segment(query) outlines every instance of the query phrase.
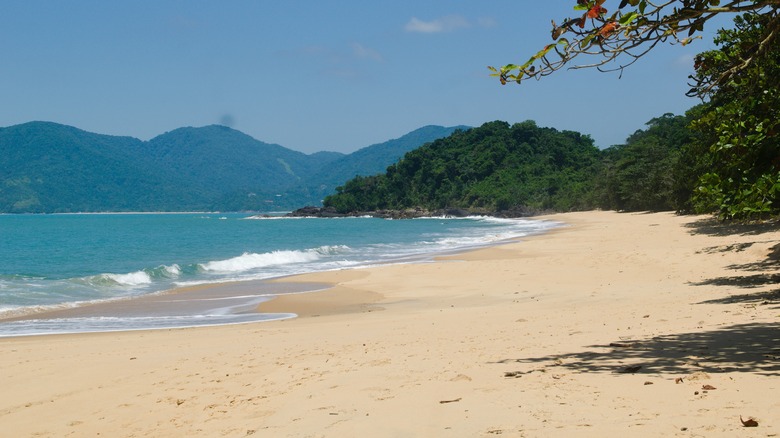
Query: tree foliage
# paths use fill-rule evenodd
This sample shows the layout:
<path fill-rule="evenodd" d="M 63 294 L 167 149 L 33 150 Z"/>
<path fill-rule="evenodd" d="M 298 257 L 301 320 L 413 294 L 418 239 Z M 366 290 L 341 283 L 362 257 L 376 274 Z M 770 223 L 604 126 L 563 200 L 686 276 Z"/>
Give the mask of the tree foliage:
<path fill-rule="evenodd" d="M 696 56 L 689 95 L 700 97 L 705 104 L 692 110 L 690 142 L 666 156 L 662 150 L 670 145 L 646 144 L 636 151 L 631 138 L 621 151 L 608 151 L 606 155 L 617 154 L 623 158 L 606 158 L 599 182 L 601 202 L 612 207 L 633 209 L 641 197 L 640 205 L 649 206 L 645 188 L 654 186 L 657 199 L 674 199 L 672 206 L 683 211 L 718 212 L 722 218 L 748 218 L 780 212 L 780 116 L 779 66 L 780 56 L 780 0 L 661 0 L 625 0 L 608 4 L 607 0 L 576 0 L 574 18 L 566 18 L 559 24 L 553 21 L 552 42 L 521 65 L 510 64 L 500 68 L 490 68 L 503 84 L 547 76 L 564 67 L 579 68 L 594 67 L 602 71 L 622 71 L 660 43 L 687 44 L 696 38 L 710 20 L 719 15 L 729 14 L 734 17 L 734 29 L 719 29 L 715 42 L 720 48 Z M 666 175 L 667 184 L 647 163 L 656 161 L 656 169 L 673 168 L 676 173 Z M 669 175 L 674 175 L 672 198 L 661 194 L 669 188 Z M 651 173 L 642 175 L 635 172 L 635 165 L 644 161 L 640 168 Z M 618 185 L 627 179 L 636 185 L 630 189 Z M 592 59 L 590 63 L 578 64 L 580 57 Z"/>
<path fill-rule="evenodd" d="M 603 151 L 600 171 L 595 178 L 594 188 L 595 206 L 605 209 L 624 211 L 653 211 L 684 210 L 692 191 L 689 181 L 685 181 L 685 172 L 680 172 L 681 156 L 686 145 L 691 141 L 692 133 L 688 128 L 689 118 L 668 113 L 648 121 L 646 130 L 638 130 L 627 139 L 625 144 L 614 146 Z"/>
<path fill-rule="evenodd" d="M 489 211 L 500 211 L 518 207 L 564 210 L 582 209 L 590 207 L 584 202 L 591 191 L 590 185 L 599 154 L 590 137 L 573 132 L 538 127 L 532 120 L 510 126 L 505 122 L 497 121 L 435 141 L 408 153 L 397 163 L 387 168 L 386 174 L 352 179 L 324 200 L 324 204 L 344 213 L 348 212 L 419 207 L 430 209 L 461 208 Z"/>
<path fill-rule="evenodd" d="M 762 34 L 757 35 L 747 57 L 734 61 L 717 75 L 705 78 L 693 88 L 698 92 L 705 91 L 723 82 L 763 57 L 776 40 L 780 26 L 776 14 L 780 4 L 780 0 L 734 0 L 730 1 L 710 0 L 624 0 L 607 3 L 606 0 L 577 0 L 574 8 L 575 16 L 565 18 L 558 23 L 553 20 L 551 34 L 553 42 L 545 46 L 522 64 L 509 64 L 499 68 L 489 67 L 502 83 L 513 82 L 519 83 L 525 78 L 541 78 L 565 67 L 574 68 L 596 68 L 603 71 L 620 71 L 632 64 L 659 44 L 667 42 L 685 45 L 697 38 L 707 22 L 719 15 L 752 12 L 773 17 L 764 26 Z M 589 58 L 585 63 L 578 63 L 579 58 Z"/>
<path fill-rule="evenodd" d="M 747 218 L 780 211 L 780 90 L 778 86 L 780 75 L 780 48 L 778 44 L 762 49 L 756 49 L 761 45 L 768 26 L 777 26 L 777 10 L 769 14 L 746 14 L 735 19 L 735 29 L 719 31 L 716 41 L 720 49 L 699 54 L 696 59 L 697 72 L 694 78 L 699 85 L 696 91 L 711 97 L 691 126 L 699 135 L 691 147 L 691 152 L 703 158 L 707 171 L 700 176 L 693 201 L 699 211 L 717 210 L 722 218 Z M 733 65 L 742 63 L 754 56 L 755 50 L 765 50 L 764 55 L 733 74 Z M 728 74 L 727 82 L 717 81 Z"/>

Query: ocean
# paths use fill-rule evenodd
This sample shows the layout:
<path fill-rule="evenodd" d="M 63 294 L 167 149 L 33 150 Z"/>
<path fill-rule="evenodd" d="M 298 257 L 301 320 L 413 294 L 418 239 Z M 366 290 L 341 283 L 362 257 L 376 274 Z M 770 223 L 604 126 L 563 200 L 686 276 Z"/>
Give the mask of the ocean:
<path fill-rule="evenodd" d="M 288 218 L 281 216 L 257 217 L 246 214 L 202 213 L 154 214 L 118 214 L 0 215 L 0 335 L 5 336 L 101 331 L 131 330 L 239 323 L 294 317 L 289 314 L 260 314 L 253 311 L 257 304 L 281 293 L 303 292 L 293 287 L 286 288 L 263 280 L 309 272 L 356 268 L 388 263 L 430 262 L 434 256 L 500 243 L 506 240 L 541 232 L 559 225 L 549 221 L 479 217 L 393 220 L 370 218 Z M 65 318 L 35 318 L 42 311 L 78 308 L 90 309 L 94 303 L 121 302 L 112 313 L 83 315 Z M 165 294 L 169 290 L 225 282 L 242 282 L 239 287 L 224 288 L 210 296 L 195 293 Z M 143 306 L 131 306 L 136 300 L 153 297 Z M 25 314 L 25 320 L 6 322 L 1 320 Z"/>

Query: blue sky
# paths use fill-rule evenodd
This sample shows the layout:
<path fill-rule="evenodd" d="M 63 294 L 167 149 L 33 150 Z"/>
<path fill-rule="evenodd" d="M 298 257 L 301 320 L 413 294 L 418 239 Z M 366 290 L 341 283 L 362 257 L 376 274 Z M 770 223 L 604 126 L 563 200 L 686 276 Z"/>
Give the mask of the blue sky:
<path fill-rule="evenodd" d="M 225 123 L 260 140 L 308 153 L 324 150 L 347 152 L 397 137 L 427 124 L 477 126 L 492 119 L 519 122 L 530 119 L 541 125 L 589 133 L 601 148 L 621 142 L 650 119 L 667 112 L 680 114 L 698 102 L 684 96 L 694 54 L 712 47 L 707 38 L 686 47 L 663 45 L 619 76 L 590 70 L 562 71 L 541 81 L 529 81 L 520 86 L 501 86 L 485 67 L 522 62 L 550 41 L 550 20 L 573 16 L 572 1 L 536 2 L 512 0 L 472 1 L 244 1 L 0 0 L 0 127 L 36 120 L 54 121 L 98 133 L 131 136 L 145 140 L 179 127 Z M 619 1 L 609 0 L 603 6 L 614 8 Z"/>

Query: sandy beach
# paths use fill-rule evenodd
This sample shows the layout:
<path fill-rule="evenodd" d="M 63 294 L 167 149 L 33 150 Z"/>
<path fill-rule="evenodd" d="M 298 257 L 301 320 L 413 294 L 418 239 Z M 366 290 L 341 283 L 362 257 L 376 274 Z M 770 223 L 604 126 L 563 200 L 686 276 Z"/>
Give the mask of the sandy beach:
<path fill-rule="evenodd" d="M 304 275 L 279 281 L 327 283 L 334 287 L 320 292 L 284 296 L 261 305 L 262 312 L 297 313 L 299 318 L 241 325 L 169 330 L 26 337 L 0 339 L 0 435 L 12 437 L 246 437 L 418 437 L 672 436 L 691 437 L 780 437 L 780 231 L 776 225 L 722 225 L 708 217 L 585 211 L 544 217 L 567 224 L 553 232 L 425 263 L 396 265 Z M 740 419 L 757 421 L 757 427 L 746 427 Z"/>

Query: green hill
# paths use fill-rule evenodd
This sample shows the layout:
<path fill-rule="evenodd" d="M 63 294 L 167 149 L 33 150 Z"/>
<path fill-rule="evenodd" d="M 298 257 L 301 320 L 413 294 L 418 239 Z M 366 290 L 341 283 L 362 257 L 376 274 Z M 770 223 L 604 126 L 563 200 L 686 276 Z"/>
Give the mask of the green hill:
<path fill-rule="evenodd" d="M 364 176 L 380 174 L 385 172 L 387 167 L 395 163 L 406 153 L 434 140 L 446 137 L 458 130 L 466 130 L 470 128 L 466 126 L 445 127 L 429 125 L 413 131 L 399 138 L 366 147 L 348 155 L 341 157 L 311 176 L 311 191 L 323 196 L 334 193 L 336 188 L 355 176 Z"/>
<path fill-rule="evenodd" d="M 584 195 L 591 191 L 592 176 L 599 163 L 599 151 L 589 136 L 574 132 L 537 127 L 534 122 L 529 121 L 513 125 L 497 121 L 440 139 L 410 152 L 380 175 L 354 178 L 338 189 L 336 194 L 324 199 L 325 207 L 333 207 L 340 213 L 389 209 L 396 210 L 417 207 L 433 210 L 445 208 L 462 208 L 474 210 L 497 211 L 519 208 L 567 210 L 585 208 Z"/>
<path fill-rule="evenodd" d="M 49 122 L 32 122 L 0 129 L 0 213 L 87 212 L 112 211 L 192 211 L 196 210 L 251 211 L 287 210 L 309 204 L 317 204 L 337 186 L 357 174 L 375 173 L 376 165 L 384 169 L 401 155 L 396 149 L 412 149 L 450 132 L 455 128 L 428 127 L 397 140 L 365 148 L 355 156 L 332 152 L 320 152 L 308 155 L 273 144 L 264 143 L 238 131 L 222 126 L 190 127 L 173 130 L 146 142 L 134 138 L 95 134 L 72 127 Z"/>
<path fill-rule="evenodd" d="M 0 129 L 0 208 L 1 212 L 52 212 L 157 210 L 169 205 L 174 209 L 195 206 L 196 198 L 193 194 L 178 189 L 177 182 L 142 153 L 143 141 L 128 137 L 115 137 L 90 133 L 71 127 L 45 122 L 32 122 L 7 128 Z"/>

